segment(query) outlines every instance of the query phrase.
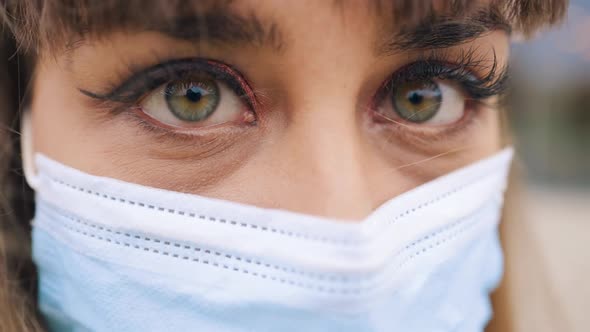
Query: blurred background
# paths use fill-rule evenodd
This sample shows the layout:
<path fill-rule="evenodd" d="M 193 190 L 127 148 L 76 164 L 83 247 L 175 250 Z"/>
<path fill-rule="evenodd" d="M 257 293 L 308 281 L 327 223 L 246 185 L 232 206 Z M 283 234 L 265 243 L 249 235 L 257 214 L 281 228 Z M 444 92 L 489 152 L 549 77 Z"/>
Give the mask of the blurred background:
<path fill-rule="evenodd" d="M 566 323 L 565 331 L 590 331 L 590 121 L 590 0 L 570 0 L 570 7 L 567 21 L 559 28 L 542 34 L 530 41 L 523 42 L 515 41 L 511 65 L 514 90 L 508 99 L 510 124 L 513 128 L 514 137 L 525 179 L 524 193 L 519 207 L 525 220 L 526 230 L 530 235 L 541 258 L 547 276 L 538 276 L 548 279 L 547 289 L 526 291 L 526 279 L 520 285 L 524 296 L 529 298 L 531 306 L 537 297 L 534 292 L 546 292 L 553 302 L 554 314 L 561 316 Z M 525 331 L 545 331 L 542 317 L 527 317 L 530 324 Z"/>

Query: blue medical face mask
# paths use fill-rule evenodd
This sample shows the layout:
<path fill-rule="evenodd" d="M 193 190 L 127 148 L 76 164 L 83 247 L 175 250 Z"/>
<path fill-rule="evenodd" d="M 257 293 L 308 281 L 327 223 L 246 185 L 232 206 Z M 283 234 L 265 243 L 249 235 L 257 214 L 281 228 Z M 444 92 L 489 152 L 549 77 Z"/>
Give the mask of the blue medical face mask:
<path fill-rule="evenodd" d="M 491 316 L 489 293 L 501 279 L 502 261 L 497 231 L 507 174 L 512 152 L 508 149 L 496 155 L 423 185 L 389 201 L 360 223 L 349 223 L 306 215 L 260 208 L 146 187 L 82 173 L 40 155 L 36 156 L 36 175 L 29 174 L 28 179 L 35 188 L 37 202 L 33 233 L 33 249 L 39 275 L 39 307 L 52 331 L 443 331 L 482 331 Z"/>

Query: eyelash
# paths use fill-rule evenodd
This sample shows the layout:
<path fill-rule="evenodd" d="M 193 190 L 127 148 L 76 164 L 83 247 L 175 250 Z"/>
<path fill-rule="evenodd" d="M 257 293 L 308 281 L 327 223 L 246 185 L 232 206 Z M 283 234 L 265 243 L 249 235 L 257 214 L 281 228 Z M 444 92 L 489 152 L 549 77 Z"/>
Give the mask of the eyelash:
<path fill-rule="evenodd" d="M 79 89 L 81 93 L 91 98 L 107 104 L 106 107 L 111 108 L 114 113 L 119 113 L 127 109 L 135 107 L 140 99 L 159 87 L 170 82 L 189 79 L 197 73 L 205 73 L 209 75 L 214 79 L 226 84 L 236 95 L 243 99 L 247 105 L 251 110 L 255 110 L 258 104 L 256 97 L 250 87 L 251 86 L 242 74 L 234 68 L 226 64 L 214 60 L 198 58 L 196 59 L 181 59 L 169 61 L 159 64 L 146 70 L 130 70 L 134 73 L 121 84 L 114 86 L 111 91 L 105 94 L 99 94 L 83 89 Z"/>
<path fill-rule="evenodd" d="M 474 49 L 470 49 L 457 56 L 436 52 L 432 53 L 399 69 L 384 82 L 372 101 L 372 106 L 376 106 L 393 91 L 395 87 L 407 82 L 437 79 L 446 80 L 458 83 L 469 100 L 480 104 L 489 97 L 502 95 L 506 92 L 508 85 L 508 66 L 500 69 L 495 52 L 491 64 L 489 59 L 476 57 Z M 476 71 L 484 74 L 476 75 Z"/>

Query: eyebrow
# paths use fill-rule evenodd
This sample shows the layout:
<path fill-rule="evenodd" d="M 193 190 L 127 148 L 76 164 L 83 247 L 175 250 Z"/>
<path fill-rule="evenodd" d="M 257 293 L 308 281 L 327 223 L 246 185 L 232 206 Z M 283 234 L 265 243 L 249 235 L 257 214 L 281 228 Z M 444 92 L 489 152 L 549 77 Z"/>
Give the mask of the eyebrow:
<path fill-rule="evenodd" d="M 227 44 L 243 44 L 251 45 L 255 47 L 269 47 L 278 53 L 284 49 L 284 39 L 282 34 L 276 23 L 268 19 L 262 20 L 253 14 L 244 15 L 236 13 L 228 9 L 223 10 L 213 10 L 198 14 L 193 13 L 189 16 L 179 17 L 173 19 L 154 22 L 143 27 L 144 30 L 160 32 L 174 38 L 192 41 Z"/>
<path fill-rule="evenodd" d="M 277 23 L 267 18 L 262 20 L 252 13 L 247 15 L 236 13 L 227 6 L 223 9 L 209 10 L 199 14 L 191 13 L 191 15 L 167 20 L 157 20 L 146 24 L 145 29 L 151 31 L 156 31 L 178 39 L 193 41 L 226 44 L 230 45 L 238 43 L 258 47 L 268 47 L 278 53 L 285 49 L 285 39 Z M 480 10 L 471 15 L 453 16 L 440 16 L 432 15 L 412 25 L 398 28 L 381 40 L 377 47 L 377 55 L 390 55 L 409 50 L 429 50 L 453 47 L 477 38 L 486 33 L 496 30 L 500 30 L 510 33 L 511 27 L 502 16 L 493 11 Z"/>
<path fill-rule="evenodd" d="M 124 11 L 118 15 L 99 15 L 95 23 L 90 16 L 91 23 L 82 27 L 81 36 L 86 32 L 104 33 L 110 29 L 128 28 L 134 31 L 152 31 L 161 33 L 177 39 L 215 44 L 233 45 L 237 44 L 248 45 L 258 48 L 269 48 L 280 54 L 286 47 L 286 40 L 278 24 L 269 17 L 259 18 L 253 13 L 238 13 L 231 5 L 232 1 L 222 2 L 213 1 L 205 10 L 196 10 L 189 8 L 183 12 L 176 8 L 167 13 L 146 20 L 144 16 Z M 499 29 L 510 32 L 511 27 L 500 14 L 492 10 L 479 10 L 468 15 L 461 11 L 455 16 L 430 14 L 426 13 L 424 17 L 416 22 L 409 20 L 410 24 L 402 18 L 392 20 L 390 16 L 386 21 L 391 25 L 390 32 L 381 36 L 376 47 L 377 56 L 396 54 L 400 52 L 417 49 L 435 49 L 452 47 L 474 39 L 488 32 Z M 73 43 L 66 48 L 68 52 L 75 48 L 79 43 Z M 103 25 L 103 29 L 95 29 Z M 208 0 L 202 0 L 204 5 Z"/>
<path fill-rule="evenodd" d="M 448 48 L 462 44 L 475 39 L 483 35 L 492 31 L 499 30 L 511 33 L 511 26 L 499 15 L 492 11 L 480 11 L 471 16 L 461 16 L 457 17 L 447 16 L 430 17 L 419 22 L 415 25 L 396 30 L 383 38 L 377 47 L 377 55 L 390 55 L 405 51 L 417 49 L 419 50 Z"/>
<path fill-rule="evenodd" d="M 279 54 L 285 47 L 285 41 L 277 23 L 267 19 L 263 21 L 253 14 L 245 15 L 238 14 L 229 10 L 208 11 L 199 15 L 186 16 L 154 23 L 145 27 L 146 30 L 159 32 L 178 39 L 203 42 L 227 44 L 247 44 L 257 47 L 269 47 Z M 415 49 L 436 49 L 452 47 L 475 39 L 488 32 L 498 29 L 510 33 L 512 28 L 502 17 L 491 12 L 480 11 L 473 16 L 467 17 L 452 17 L 448 16 L 430 17 L 410 27 L 398 29 L 387 37 L 378 47 L 378 55 L 389 55 Z"/>

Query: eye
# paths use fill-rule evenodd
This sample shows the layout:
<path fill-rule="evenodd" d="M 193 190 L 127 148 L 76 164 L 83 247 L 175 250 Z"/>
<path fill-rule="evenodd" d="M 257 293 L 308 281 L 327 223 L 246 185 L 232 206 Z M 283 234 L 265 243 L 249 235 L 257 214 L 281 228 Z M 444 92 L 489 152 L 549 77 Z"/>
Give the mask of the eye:
<path fill-rule="evenodd" d="M 416 124 L 447 125 L 459 121 L 465 113 L 466 99 L 459 86 L 450 82 L 439 79 L 428 79 L 400 83 L 393 87 L 388 97 L 389 101 L 380 112 L 384 116 L 392 120 L 400 120 Z"/>
<path fill-rule="evenodd" d="M 149 117 L 165 125 L 183 128 L 190 128 L 217 125 L 230 122 L 238 123 L 251 119 L 250 112 L 239 97 L 229 88 L 224 84 L 205 74 L 200 74 L 181 80 L 171 81 L 161 86 L 145 97 L 139 103 L 141 111 Z"/>
<path fill-rule="evenodd" d="M 164 98 L 169 109 L 179 120 L 191 122 L 196 122 L 201 121 L 209 117 L 216 109 L 219 104 L 220 98 L 220 93 L 219 88 L 215 81 L 205 78 L 187 82 L 171 83 L 167 84 L 164 90 Z"/>
<path fill-rule="evenodd" d="M 437 54 L 432 57 L 406 65 L 391 75 L 383 84 L 374 97 L 371 108 L 378 121 L 393 124 L 417 127 L 443 127 L 450 128 L 466 119 L 471 115 L 476 115 L 482 109 L 489 107 L 494 104 L 489 102 L 488 98 L 501 95 L 506 91 L 508 84 L 508 66 L 499 67 L 495 57 L 489 65 L 482 65 L 485 61 L 481 59 L 474 58 L 470 55 L 462 55 L 457 58 L 443 57 L 437 60 Z"/>

